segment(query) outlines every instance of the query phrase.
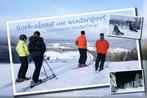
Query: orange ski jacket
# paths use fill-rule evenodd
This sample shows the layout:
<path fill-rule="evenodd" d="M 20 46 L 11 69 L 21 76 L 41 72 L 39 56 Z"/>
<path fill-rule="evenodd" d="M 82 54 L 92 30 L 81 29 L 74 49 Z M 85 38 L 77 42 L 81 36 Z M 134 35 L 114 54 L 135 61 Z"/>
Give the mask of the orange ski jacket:
<path fill-rule="evenodd" d="M 106 54 L 108 49 L 109 49 L 109 42 L 106 40 L 97 40 L 95 44 L 96 48 L 96 52 L 99 53 Z"/>
<path fill-rule="evenodd" d="M 78 48 L 85 49 L 87 48 L 87 44 L 86 37 L 85 35 L 81 35 L 77 38 L 76 42 L 75 42 L 78 47 Z"/>

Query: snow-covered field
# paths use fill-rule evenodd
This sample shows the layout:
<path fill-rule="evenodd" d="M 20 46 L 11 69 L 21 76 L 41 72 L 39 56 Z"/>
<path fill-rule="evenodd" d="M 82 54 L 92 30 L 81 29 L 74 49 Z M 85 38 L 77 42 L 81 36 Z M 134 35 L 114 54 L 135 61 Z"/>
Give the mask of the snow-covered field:
<path fill-rule="evenodd" d="M 55 79 L 55 78 L 39 85 L 25 92 L 30 92 L 47 90 L 50 91 L 55 90 L 72 88 L 81 87 L 93 86 L 100 85 L 109 84 L 109 72 L 116 71 L 136 70 L 140 69 L 140 67 L 138 61 L 133 61 L 115 62 L 106 62 L 105 65 L 106 66 L 104 70 L 103 71 L 98 73 L 94 71 L 94 66 L 95 62 L 92 61 L 92 55 L 88 54 L 87 64 L 89 64 L 89 66 L 84 68 L 76 69 L 75 70 L 76 66 L 77 68 L 79 55 L 78 51 L 56 52 L 58 51 L 47 51 L 45 55 L 50 57 L 50 60 L 47 60 L 48 63 L 53 70 L 55 74 L 56 74 L 58 79 Z M 23 90 L 22 89 L 30 85 L 30 81 L 28 81 L 21 83 L 15 85 L 16 89 L 16 93 L 23 93 L 19 91 Z M 28 77 L 31 77 L 33 73 L 34 69 L 34 64 L 33 62 L 29 64 L 29 68 L 27 74 Z M 19 69 L 20 65 L 21 64 L 13 64 L 14 68 L 15 79 L 17 77 L 17 73 Z M 50 75 L 52 74 L 47 65 L 45 61 L 44 61 L 43 65 L 45 68 L 49 76 Z M 42 68 L 40 77 L 41 79 L 45 78 L 45 76 L 43 68 Z"/>

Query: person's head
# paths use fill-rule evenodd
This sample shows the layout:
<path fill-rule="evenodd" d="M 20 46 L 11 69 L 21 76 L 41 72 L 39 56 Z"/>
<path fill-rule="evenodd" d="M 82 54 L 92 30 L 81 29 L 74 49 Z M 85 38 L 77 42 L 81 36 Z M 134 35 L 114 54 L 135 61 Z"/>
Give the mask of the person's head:
<path fill-rule="evenodd" d="M 100 33 L 100 40 L 103 40 L 104 38 L 104 33 Z"/>
<path fill-rule="evenodd" d="M 34 33 L 34 37 L 35 36 L 39 37 L 40 36 L 40 32 L 39 31 L 35 31 Z"/>
<path fill-rule="evenodd" d="M 81 35 L 85 35 L 85 31 L 81 31 Z"/>
<path fill-rule="evenodd" d="M 19 36 L 19 39 L 25 41 L 27 40 L 27 36 L 23 34 Z"/>

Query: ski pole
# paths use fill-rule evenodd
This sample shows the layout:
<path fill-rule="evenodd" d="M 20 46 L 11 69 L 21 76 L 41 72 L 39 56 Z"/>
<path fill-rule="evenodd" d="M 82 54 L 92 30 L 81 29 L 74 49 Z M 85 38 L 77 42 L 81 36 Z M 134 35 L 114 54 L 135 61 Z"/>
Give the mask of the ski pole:
<path fill-rule="evenodd" d="M 90 54 L 91 53 L 87 52 L 91 63 L 92 65 L 93 62 L 90 56 Z M 89 51 L 90 51 L 90 50 L 89 49 Z"/>
<path fill-rule="evenodd" d="M 109 68 L 109 66 L 111 63 L 111 61 L 108 61 L 107 58 L 108 58 L 106 54 L 106 60 L 104 64 L 105 67 Z"/>
<path fill-rule="evenodd" d="M 92 60 L 90 56 L 90 53 L 88 51 L 88 55 L 91 62 L 92 62 Z"/>
<path fill-rule="evenodd" d="M 51 71 L 53 75 L 54 75 L 56 79 L 58 79 L 53 71 L 46 60 L 45 58 L 45 61 L 48 67 Z"/>
<path fill-rule="evenodd" d="M 45 71 L 45 76 L 48 77 L 47 73 L 43 64 L 44 73 Z"/>

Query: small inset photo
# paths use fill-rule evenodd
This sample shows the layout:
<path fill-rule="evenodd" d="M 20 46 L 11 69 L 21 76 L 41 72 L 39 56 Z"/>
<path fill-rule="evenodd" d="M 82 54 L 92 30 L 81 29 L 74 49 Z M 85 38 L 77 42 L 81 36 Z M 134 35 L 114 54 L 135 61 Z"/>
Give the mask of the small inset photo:
<path fill-rule="evenodd" d="M 143 71 L 141 70 L 133 70 L 135 71 L 130 71 L 114 72 L 110 72 L 110 82 L 111 94 L 125 93 L 136 92 L 144 91 L 145 90 L 144 83 Z"/>
<path fill-rule="evenodd" d="M 118 37 L 131 38 L 136 39 L 140 39 L 142 30 L 143 18 L 141 17 L 130 16 L 114 15 L 110 15 L 109 23 L 108 36 Z"/>

